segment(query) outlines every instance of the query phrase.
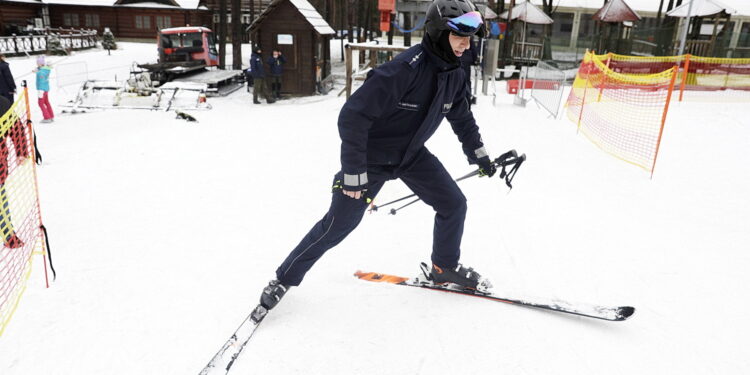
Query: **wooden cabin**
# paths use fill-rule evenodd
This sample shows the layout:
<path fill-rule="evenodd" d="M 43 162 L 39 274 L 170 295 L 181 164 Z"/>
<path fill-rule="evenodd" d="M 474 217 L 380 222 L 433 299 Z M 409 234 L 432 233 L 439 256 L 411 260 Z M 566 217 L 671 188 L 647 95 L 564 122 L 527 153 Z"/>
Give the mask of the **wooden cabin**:
<path fill-rule="evenodd" d="M 43 18 L 43 11 L 44 5 L 41 0 L 20 1 L 0 0 L 0 36 L 21 35 L 26 33 L 25 30 L 30 26 L 44 27 Z"/>
<path fill-rule="evenodd" d="M 281 93 L 285 95 L 302 96 L 312 95 L 321 90 L 321 86 L 331 74 L 330 59 L 330 45 L 329 40 L 336 33 L 307 0 L 273 0 L 252 24 L 247 29 L 250 35 L 250 40 L 263 51 L 262 56 L 265 62 L 271 54 L 274 49 L 278 49 L 286 59 L 282 84 Z"/>
<path fill-rule="evenodd" d="M 26 29 L 30 26 L 39 28 L 92 29 L 100 34 L 108 27 L 117 38 L 135 38 L 140 39 L 155 38 L 158 29 L 190 25 L 199 26 L 211 26 L 211 11 L 203 4 L 203 0 L 111 0 L 107 1 L 93 0 L 0 0 L 0 35 L 19 34 L 18 29 Z"/>

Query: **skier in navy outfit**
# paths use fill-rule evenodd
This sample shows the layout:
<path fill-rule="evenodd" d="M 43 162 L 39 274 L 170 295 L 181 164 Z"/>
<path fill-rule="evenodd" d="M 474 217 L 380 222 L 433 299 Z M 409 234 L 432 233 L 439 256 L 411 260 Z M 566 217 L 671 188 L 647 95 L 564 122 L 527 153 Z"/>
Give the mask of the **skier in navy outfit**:
<path fill-rule="evenodd" d="M 341 170 L 334 176 L 332 199 L 328 212 L 309 232 L 276 270 L 276 277 L 261 293 L 261 305 L 267 309 L 273 308 L 291 286 L 298 286 L 314 263 L 329 249 L 341 242 L 359 223 L 369 203 L 388 180 L 399 178 L 420 198 L 436 211 L 432 255 L 431 277 L 435 283 L 452 283 L 466 288 L 483 289 L 491 285 L 476 272 L 459 264 L 461 240 L 467 208 L 465 196 L 440 162 L 425 146 L 444 118 L 448 119 L 470 163 L 480 166 L 480 175 L 492 176 L 496 170 L 486 151 L 473 115 L 469 109 L 465 74 L 458 59 L 469 46 L 471 35 L 484 35 L 482 16 L 469 0 L 436 0 L 429 6 L 425 28 L 426 32 L 422 43 L 403 52 L 393 60 L 371 71 L 364 83 L 343 106 L 338 119 L 338 126 L 341 139 Z"/>

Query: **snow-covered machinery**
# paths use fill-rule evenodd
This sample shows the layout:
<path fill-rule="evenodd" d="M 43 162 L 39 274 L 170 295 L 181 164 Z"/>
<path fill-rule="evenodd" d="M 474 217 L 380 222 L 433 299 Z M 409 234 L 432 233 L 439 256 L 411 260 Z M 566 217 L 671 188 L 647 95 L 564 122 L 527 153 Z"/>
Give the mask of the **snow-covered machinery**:
<path fill-rule="evenodd" d="M 148 74 L 138 74 L 125 81 L 89 80 L 83 83 L 75 99 L 62 106 L 67 107 L 63 112 L 77 113 L 92 109 L 103 109 L 118 108 L 122 109 L 181 110 L 211 109 L 210 105 L 206 99 L 206 89 L 205 84 L 185 82 L 170 82 L 156 88 Z"/>
<path fill-rule="evenodd" d="M 163 29 L 158 32 L 157 39 L 157 48 L 159 52 L 159 60 L 155 63 L 135 64 L 131 72 L 133 76 L 147 72 L 152 81 L 156 82 L 160 85 L 173 81 L 189 82 L 204 85 L 206 94 L 210 96 L 224 96 L 244 86 L 244 73 L 240 70 L 218 70 L 218 55 L 214 33 L 209 28 L 188 26 Z"/>

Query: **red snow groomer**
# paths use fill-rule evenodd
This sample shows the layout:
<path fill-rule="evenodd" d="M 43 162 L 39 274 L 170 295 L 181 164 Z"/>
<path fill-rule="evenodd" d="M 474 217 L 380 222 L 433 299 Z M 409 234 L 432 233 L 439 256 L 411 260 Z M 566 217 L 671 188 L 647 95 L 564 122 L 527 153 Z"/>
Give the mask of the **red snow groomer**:
<path fill-rule="evenodd" d="M 241 87 L 244 83 L 244 76 L 242 70 L 220 70 L 215 34 L 209 29 L 204 27 L 187 26 L 170 28 L 160 30 L 157 35 L 157 46 L 159 58 L 157 63 L 143 64 L 137 64 L 138 68 L 142 69 L 148 72 L 152 81 L 162 84 L 172 81 L 200 83 L 207 85 L 207 92 L 211 95 L 225 95 Z"/>
<path fill-rule="evenodd" d="M 160 30 L 157 37 L 159 56 L 159 62 L 166 62 L 203 64 L 204 67 L 219 65 L 218 53 L 216 49 L 216 42 L 214 34 L 210 29 L 203 27 L 189 27 L 179 27 Z"/>

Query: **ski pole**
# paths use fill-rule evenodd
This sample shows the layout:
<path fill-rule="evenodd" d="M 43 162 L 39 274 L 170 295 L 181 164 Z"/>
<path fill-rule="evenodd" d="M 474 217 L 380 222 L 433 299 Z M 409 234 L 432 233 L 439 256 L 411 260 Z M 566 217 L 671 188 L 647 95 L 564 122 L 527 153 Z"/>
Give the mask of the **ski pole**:
<path fill-rule="evenodd" d="M 505 178 L 507 186 L 512 189 L 511 182 L 517 171 L 520 166 L 526 158 L 525 154 L 523 154 L 519 157 L 516 150 L 509 150 L 498 157 L 493 161 L 493 165 L 501 167 L 500 178 Z M 379 205 L 372 204 L 369 212 L 376 211 L 380 208 L 408 199 L 416 196 L 416 194 L 414 193 L 398 199 Z M 457 182 L 461 181 L 480 174 L 480 170 L 478 169 L 455 180 Z M 396 209 L 391 209 L 389 214 L 394 215 L 400 210 L 422 199 L 418 198 Z M 506 166 L 513 166 L 509 172 L 506 172 Z"/>
<path fill-rule="evenodd" d="M 395 215 L 397 212 L 398 211 L 404 208 L 421 200 L 421 198 L 417 198 L 406 204 L 396 209 L 392 208 L 389 212 L 390 215 Z"/>
<path fill-rule="evenodd" d="M 403 197 L 383 204 L 378 206 L 373 204 L 369 210 L 370 211 L 376 211 L 380 208 L 417 196 L 413 193 Z M 461 181 L 465 179 L 479 174 L 478 170 L 470 173 L 455 180 L 457 182 Z M 399 208 L 400 209 L 420 200 L 417 199 Z M 395 214 L 393 209 L 391 209 L 391 214 Z M 398 209 L 394 210 L 397 211 Z"/>

